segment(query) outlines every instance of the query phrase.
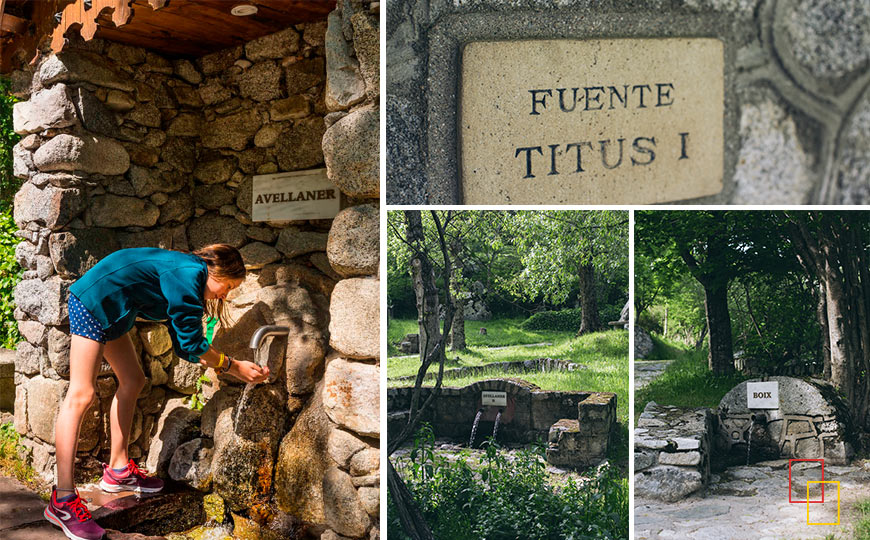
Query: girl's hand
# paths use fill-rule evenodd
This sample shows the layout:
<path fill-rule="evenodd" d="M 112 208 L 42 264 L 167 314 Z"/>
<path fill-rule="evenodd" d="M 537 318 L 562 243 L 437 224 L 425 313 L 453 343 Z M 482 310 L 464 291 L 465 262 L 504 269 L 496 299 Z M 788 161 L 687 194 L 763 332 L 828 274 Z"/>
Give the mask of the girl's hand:
<path fill-rule="evenodd" d="M 228 373 L 245 382 L 252 383 L 259 383 L 264 381 L 269 378 L 270 372 L 268 366 L 260 367 L 253 362 L 234 359 L 232 364 Z"/>

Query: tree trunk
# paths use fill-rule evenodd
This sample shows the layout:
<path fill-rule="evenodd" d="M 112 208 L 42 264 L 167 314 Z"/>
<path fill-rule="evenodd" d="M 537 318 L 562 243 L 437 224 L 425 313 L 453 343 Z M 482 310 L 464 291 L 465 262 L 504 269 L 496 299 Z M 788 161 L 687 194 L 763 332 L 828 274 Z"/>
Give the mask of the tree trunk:
<path fill-rule="evenodd" d="M 450 334 L 450 351 L 463 351 L 467 348 L 466 343 L 464 309 L 464 300 L 460 298 L 460 294 L 456 294 L 454 298 L 454 303 L 455 309 L 453 322 Z"/>
<path fill-rule="evenodd" d="M 708 358 L 708 364 L 711 371 L 716 375 L 725 375 L 734 372 L 731 324 L 727 301 L 727 287 L 720 284 L 704 284 L 705 296 L 705 308 L 710 340 L 710 348 Z"/>
<path fill-rule="evenodd" d="M 705 338 L 706 338 L 708 330 L 708 326 L 705 324 L 704 328 L 703 328 L 699 338 L 695 341 L 695 345 L 694 348 L 696 351 L 701 349 L 702 346 Z"/>
<path fill-rule="evenodd" d="M 434 537 L 428 527 L 423 516 L 419 511 L 416 505 L 412 494 L 405 484 L 400 476 L 393 466 L 392 461 L 388 459 L 388 487 L 404 532 L 414 540 L 434 540 Z"/>
<path fill-rule="evenodd" d="M 824 271 L 829 342 L 830 346 L 830 355 L 831 383 L 845 395 L 847 402 L 854 406 L 855 398 L 853 374 L 853 365 L 850 359 L 850 342 L 848 334 L 850 317 L 848 307 L 849 300 L 844 293 L 843 286 L 843 277 L 836 260 L 831 260 L 830 246 L 822 245 L 822 249 L 826 252 Z"/>
<path fill-rule="evenodd" d="M 438 291 L 435 285 L 434 272 L 429 258 L 424 254 L 414 254 L 411 259 L 412 278 L 418 316 L 419 340 L 419 351 L 421 362 L 425 360 L 435 347 L 441 336 L 439 322 L 440 308 Z M 423 244 L 423 233 L 422 224 L 419 212 L 406 212 L 408 223 L 408 241 L 419 241 L 419 246 Z M 445 355 L 442 349 L 441 356 Z"/>
<path fill-rule="evenodd" d="M 581 311 L 581 326 L 576 335 L 581 335 L 599 330 L 602 326 L 599 318 L 594 277 L 594 268 L 592 264 L 585 264 L 580 267 L 579 272 L 579 280 Z"/>

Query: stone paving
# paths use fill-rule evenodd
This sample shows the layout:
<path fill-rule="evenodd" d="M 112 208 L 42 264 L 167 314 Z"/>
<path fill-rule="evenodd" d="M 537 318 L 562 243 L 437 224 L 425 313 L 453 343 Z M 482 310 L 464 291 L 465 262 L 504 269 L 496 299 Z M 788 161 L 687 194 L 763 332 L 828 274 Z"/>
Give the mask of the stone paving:
<path fill-rule="evenodd" d="M 853 507 L 856 502 L 870 498 L 870 462 L 855 462 L 850 466 L 825 466 L 824 480 L 840 481 L 841 526 L 807 525 L 807 503 L 788 503 L 788 459 L 730 468 L 719 474 L 714 474 L 704 495 L 691 497 L 672 504 L 635 497 L 634 530 L 636 540 L 681 539 L 701 540 L 723 539 L 740 540 L 821 539 L 831 534 L 840 539 L 852 538 Z M 793 463 L 793 500 L 805 500 L 806 480 L 819 480 L 821 476 L 819 463 Z M 810 521 L 821 523 L 836 521 L 836 497 L 833 486 L 825 490 L 825 504 L 810 504 Z M 818 493 L 810 492 L 811 501 L 818 499 Z"/>
<path fill-rule="evenodd" d="M 634 373 L 635 391 L 647 386 L 650 382 L 662 374 L 667 367 L 674 360 L 656 360 L 650 361 L 638 360 L 634 360 Z"/>

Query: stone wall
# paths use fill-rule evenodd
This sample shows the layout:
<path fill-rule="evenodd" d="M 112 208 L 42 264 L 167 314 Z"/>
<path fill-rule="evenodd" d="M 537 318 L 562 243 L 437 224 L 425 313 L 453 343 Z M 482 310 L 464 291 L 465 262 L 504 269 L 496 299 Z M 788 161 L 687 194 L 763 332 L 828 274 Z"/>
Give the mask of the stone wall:
<path fill-rule="evenodd" d="M 531 443 L 540 440 L 548 440 L 553 424 L 563 419 L 580 420 L 597 434 L 605 431 L 608 435 L 615 422 L 616 396 L 610 393 L 545 391 L 530 383 L 516 378 L 481 380 L 462 388 L 442 387 L 440 394 L 421 420 L 432 424 L 435 436 L 464 442 L 468 442 L 478 410 L 482 412 L 479 419 L 477 440 L 483 440 L 493 432 L 496 415 L 501 411 L 498 433 L 498 440 L 505 442 Z M 413 387 L 408 387 L 388 388 L 387 398 L 388 418 L 388 432 L 398 433 L 407 421 Z M 482 406 L 481 395 L 482 391 L 501 391 L 507 393 L 507 407 Z M 426 399 L 432 388 L 421 389 L 421 402 Z M 606 428 L 592 428 L 593 424 L 606 424 Z"/>
<path fill-rule="evenodd" d="M 634 434 L 635 492 L 637 496 L 658 499 L 668 502 L 675 502 L 705 488 L 709 482 L 715 420 L 709 408 L 687 409 L 662 405 L 651 402 L 646 405 L 637 423 Z"/>
<path fill-rule="evenodd" d="M 396 0 L 389 3 L 387 15 L 387 204 L 460 204 L 456 177 L 444 174 L 458 162 L 455 140 L 443 135 L 451 131 L 453 112 L 442 105 L 455 100 L 458 89 L 457 65 L 463 44 L 477 40 L 707 36 L 719 37 L 725 44 L 725 187 L 720 194 L 689 202 L 747 204 L 870 204 L 870 53 L 870 9 L 863 0 L 641 0 L 627 1 L 551 0 L 465 0 Z M 440 65 L 438 74 L 430 67 Z"/>
<path fill-rule="evenodd" d="M 218 241 L 239 247 L 249 271 L 245 283 L 230 296 L 233 326 L 217 334 L 215 346 L 239 358 L 254 359 L 247 344 L 254 329 L 263 324 L 287 324 L 291 335 L 265 348 L 273 379 L 255 388 L 242 414 L 235 418 L 240 386 L 210 371 L 203 392 L 210 400 L 202 412 L 189 409 L 185 399 L 195 392 L 202 368 L 174 357 L 165 326 L 142 322 L 130 331 L 148 381 L 139 399 L 131 437 L 130 455 L 152 469 L 225 497 L 232 511 L 273 527 L 291 522 L 323 538 L 378 537 L 379 468 L 378 375 L 379 368 L 378 43 L 377 3 L 345 1 L 325 21 L 303 24 L 194 60 L 171 60 L 146 50 L 110 42 L 72 40 L 62 53 L 44 56 L 32 73 L 16 74 L 15 130 L 24 137 L 14 150 L 14 170 L 25 182 L 15 199 L 15 219 L 23 239 L 16 253 L 26 273 L 15 294 L 17 319 L 23 337 L 16 356 L 15 424 L 40 476 L 54 478 L 54 421 L 69 380 L 69 333 L 66 303 L 69 285 L 104 256 L 120 248 L 150 246 L 187 251 Z M 334 220 L 258 223 L 251 221 L 252 176 L 325 166 L 329 177 L 343 191 L 343 210 Z M 86 413 L 79 442 L 80 478 L 90 477 L 108 453 L 108 408 L 117 383 L 104 361 L 97 382 L 100 404 Z"/>

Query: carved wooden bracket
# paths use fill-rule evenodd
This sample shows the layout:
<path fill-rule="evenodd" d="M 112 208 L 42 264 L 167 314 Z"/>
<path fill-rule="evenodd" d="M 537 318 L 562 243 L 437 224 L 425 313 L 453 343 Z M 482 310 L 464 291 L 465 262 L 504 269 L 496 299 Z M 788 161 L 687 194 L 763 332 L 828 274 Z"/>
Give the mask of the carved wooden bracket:
<path fill-rule="evenodd" d="M 82 38 L 86 41 L 92 40 L 99 26 L 97 20 L 103 12 L 112 11 L 112 21 L 117 28 L 130 22 L 133 12 L 131 6 L 132 0 L 77 0 L 66 6 L 61 13 L 61 20 L 52 33 L 51 50 L 58 53 L 64 47 L 64 35 L 70 27 L 79 26 Z M 157 10 L 165 6 L 168 0 L 147 0 L 153 10 Z M 91 5 L 89 9 L 85 8 L 86 3 Z"/>

